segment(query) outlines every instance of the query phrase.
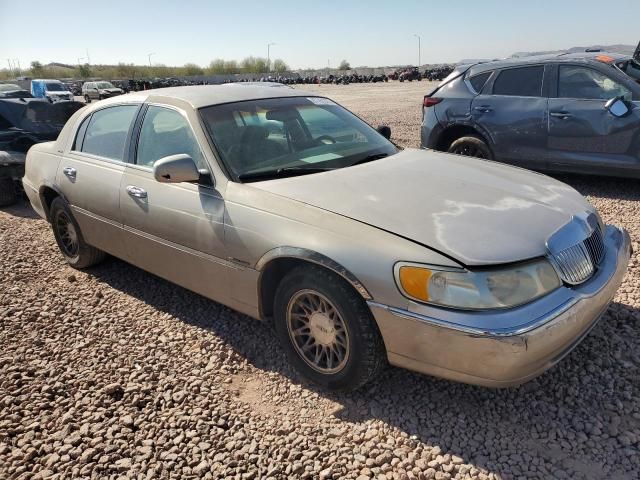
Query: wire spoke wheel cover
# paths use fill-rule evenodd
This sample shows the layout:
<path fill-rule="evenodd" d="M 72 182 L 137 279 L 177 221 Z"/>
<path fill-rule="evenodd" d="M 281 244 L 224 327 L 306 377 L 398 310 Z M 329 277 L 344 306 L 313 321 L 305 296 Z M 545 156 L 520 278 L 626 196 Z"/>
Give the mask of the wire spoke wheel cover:
<path fill-rule="evenodd" d="M 76 229 L 72 221 L 66 213 L 62 211 L 57 214 L 55 225 L 64 253 L 70 257 L 75 257 L 79 251 L 79 242 Z"/>
<path fill-rule="evenodd" d="M 350 350 L 349 334 L 344 321 L 338 310 L 329 299 L 315 290 L 307 289 L 296 292 L 290 299 L 287 308 L 286 319 L 289 336 L 298 355 L 313 369 L 324 374 L 335 374 L 344 368 L 349 358 Z"/>

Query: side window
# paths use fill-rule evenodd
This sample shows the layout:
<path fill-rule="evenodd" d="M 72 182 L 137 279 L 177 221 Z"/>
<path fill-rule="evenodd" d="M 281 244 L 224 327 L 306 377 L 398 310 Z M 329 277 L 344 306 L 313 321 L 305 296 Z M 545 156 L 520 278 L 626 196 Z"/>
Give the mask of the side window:
<path fill-rule="evenodd" d="M 83 121 L 77 131 L 72 148 L 73 151 L 81 151 L 83 142 L 88 125 L 92 115 L 88 115 Z"/>
<path fill-rule="evenodd" d="M 532 97 L 541 97 L 544 71 L 544 66 L 532 66 L 528 67 L 512 68 L 501 71 L 494 83 L 493 90 L 493 95 L 519 96 Z"/>
<path fill-rule="evenodd" d="M 476 75 L 469 78 L 469 82 L 476 94 L 481 92 L 489 77 L 491 76 L 492 72 L 487 72 Z"/>
<path fill-rule="evenodd" d="M 94 112 L 88 124 L 82 145 L 82 152 L 99 156 L 114 160 L 123 161 L 126 141 L 129 130 L 138 109 L 138 105 L 121 105 L 107 108 Z"/>
<path fill-rule="evenodd" d="M 590 99 L 608 100 L 617 96 L 623 96 L 626 100 L 631 100 L 633 94 L 626 88 L 605 75 L 593 69 L 581 66 L 561 65 L 559 68 L 558 91 L 558 98 L 565 98 Z"/>
<path fill-rule="evenodd" d="M 150 106 L 145 114 L 139 138 L 137 151 L 136 164 L 151 167 L 158 160 L 167 156 L 179 154 L 187 154 L 193 159 L 199 169 L 208 169 L 196 139 L 186 119 L 177 111 L 167 108 L 155 106 Z"/>

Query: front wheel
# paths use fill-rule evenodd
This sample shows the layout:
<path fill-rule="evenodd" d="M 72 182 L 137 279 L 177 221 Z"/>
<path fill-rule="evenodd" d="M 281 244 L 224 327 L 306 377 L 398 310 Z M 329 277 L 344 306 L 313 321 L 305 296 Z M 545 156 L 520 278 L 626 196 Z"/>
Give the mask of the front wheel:
<path fill-rule="evenodd" d="M 493 156 L 489 147 L 485 141 L 479 137 L 474 135 L 462 137 L 454 141 L 450 146 L 448 150 L 448 153 L 474 157 L 484 159 L 492 160 Z"/>
<path fill-rule="evenodd" d="M 103 260 L 105 256 L 104 252 L 90 245 L 85 242 L 79 226 L 74 218 L 68 205 L 62 198 L 58 197 L 53 200 L 50 210 L 50 215 L 51 223 L 55 238 L 59 248 L 65 259 L 72 267 L 80 269 L 86 268 L 96 264 Z"/>
<path fill-rule="evenodd" d="M 371 313 L 363 300 L 344 279 L 322 268 L 314 266 L 303 266 L 293 270 L 282 280 L 276 292 L 274 314 L 276 331 L 291 363 L 304 377 L 329 390 L 336 391 L 352 391 L 367 383 L 377 376 L 386 364 L 386 353 L 383 341 Z"/>
<path fill-rule="evenodd" d="M 91 99 L 90 99 L 89 95 L 85 95 L 84 97 L 85 99 L 85 103 L 91 103 Z"/>

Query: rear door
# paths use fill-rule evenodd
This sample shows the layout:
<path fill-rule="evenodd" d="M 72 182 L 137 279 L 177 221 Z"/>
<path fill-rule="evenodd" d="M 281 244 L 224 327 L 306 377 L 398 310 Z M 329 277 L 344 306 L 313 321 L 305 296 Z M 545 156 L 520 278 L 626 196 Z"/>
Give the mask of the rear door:
<path fill-rule="evenodd" d="M 70 206 L 87 242 L 96 247 L 118 256 L 123 256 L 122 221 L 120 212 L 119 189 L 125 166 L 125 154 L 127 150 L 133 121 L 140 107 L 137 103 L 111 106 L 97 110 L 84 119 L 78 130 L 70 151 L 65 153 L 57 173 L 56 182 Z"/>
<path fill-rule="evenodd" d="M 474 123 L 483 131 L 489 135 L 496 160 L 526 166 L 532 168 L 545 168 L 545 152 L 547 129 L 547 97 L 543 90 L 545 71 L 545 65 L 530 65 L 499 70 L 485 87 L 480 95 L 476 96 L 472 102 L 471 114 Z"/>
<path fill-rule="evenodd" d="M 629 87 L 609 74 L 588 64 L 561 64 L 557 66 L 555 98 L 549 100 L 548 142 L 550 167 L 555 169 L 584 172 L 594 172 L 609 169 L 608 173 L 619 174 L 630 168 L 639 167 L 640 143 L 640 102 L 634 101 L 634 95 Z M 622 117 L 613 116 L 605 107 L 607 101 L 618 96 L 623 97 L 631 107 L 631 113 Z"/>

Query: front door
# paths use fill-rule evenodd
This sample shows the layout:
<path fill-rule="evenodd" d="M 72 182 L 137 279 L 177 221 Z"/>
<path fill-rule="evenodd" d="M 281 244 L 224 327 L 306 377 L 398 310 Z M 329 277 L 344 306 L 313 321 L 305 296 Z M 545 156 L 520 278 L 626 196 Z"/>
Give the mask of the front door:
<path fill-rule="evenodd" d="M 126 167 L 120 190 L 120 199 L 128 252 L 128 261 L 146 270 L 208 297 L 223 302 L 228 295 L 229 273 L 233 266 L 226 260 L 223 221 L 225 208 L 223 198 L 213 185 L 204 183 L 161 183 L 155 180 L 152 167 L 156 161 L 164 157 L 177 154 L 188 154 L 200 169 L 210 171 L 187 119 L 179 110 L 163 106 L 150 105 L 142 123 L 134 162 Z"/>
<path fill-rule="evenodd" d="M 129 133 L 140 105 L 129 104 L 112 106 L 98 110 L 85 119 L 79 129 L 70 151 L 65 153 L 58 169 L 56 182 L 65 198 L 68 202 L 80 227 L 86 242 L 100 249 L 117 256 L 124 255 L 124 247 L 120 206 L 120 186 L 125 167 L 125 155 L 128 145 Z"/>
<path fill-rule="evenodd" d="M 631 102 L 633 93 L 625 86 L 599 71 L 588 66 L 567 64 L 558 66 L 557 98 L 549 98 L 549 131 L 548 140 L 550 167 L 563 170 L 581 171 L 586 173 L 600 171 L 604 168 L 610 169 L 610 173 L 624 173 L 625 169 L 636 168 L 640 165 L 640 104 Z M 613 116 L 605 107 L 606 101 L 619 96 L 624 97 L 631 106 L 631 113 L 622 117 Z"/>
<path fill-rule="evenodd" d="M 522 165 L 532 168 L 545 168 L 545 160 L 547 99 L 543 92 L 543 82 L 545 67 L 541 65 L 528 66 L 501 70 L 491 85 L 484 89 L 489 91 L 476 96 L 472 102 L 471 114 L 475 124 L 489 134 L 495 160 Z"/>

